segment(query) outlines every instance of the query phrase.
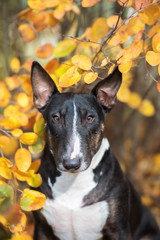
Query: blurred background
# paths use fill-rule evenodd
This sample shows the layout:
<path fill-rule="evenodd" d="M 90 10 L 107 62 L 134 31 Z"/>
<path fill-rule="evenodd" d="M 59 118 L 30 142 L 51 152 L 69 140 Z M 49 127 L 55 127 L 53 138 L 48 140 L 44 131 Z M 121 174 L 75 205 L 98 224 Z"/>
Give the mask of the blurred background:
<path fill-rule="evenodd" d="M 149 207 L 160 225 L 160 92 L 158 92 L 156 85 L 160 79 L 158 72 L 157 67 L 151 67 L 145 60 L 143 54 L 135 63 L 127 77 L 128 87 L 133 94 L 128 102 L 119 97 L 117 104 L 112 111 L 108 114 L 106 122 L 106 134 L 109 140 L 115 155 L 119 161 L 123 169 L 142 197 L 142 201 Z M 42 58 L 38 57 L 35 50 L 38 46 L 50 43 L 55 46 L 67 36 L 78 37 L 84 33 L 87 27 L 92 25 L 96 18 L 102 17 L 107 18 L 121 12 L 122 6 L 115 1 L 101 1 L 95 6 L 87 8 L 82 8 L 80 0 L 76 0 L 75 3 L 77 6 L 74 11 L 67 11 L 62 20 L 57 18 L 56 22 L 46 27 L 42 27 L 42 21 L 32 23 L 36 36 L 33 40 L 25 42 L 18 29 L 21 24 L 29 21 L 26 16 L 22 11 L 28 8 L 27 0 L 0 0 L 0 81 L 5 83 L 5 78 L 15 74 L 10 66 L 10 61 L 15 57 L 19 59 L 22 65 L 26 61 L 38 60 L 43 66 L 54 57 Z M 146 107 L 146 112 L 152 109 L 150 114 L 140 112 L 136 107 L 143 103 L 139 103 L 139 98 L 148 100 L 150 105 Z M 125 19 L 136 10 L 131 6 L 126 8 L 123 12 L 122 19 Z M 20 74 L 26 74 L 26 69 L 22 66 L 19 71 Z M 14 95 L 19 90 L 15 88 L 9 92 Z M 4 107 L 2 107 L 0 112 L 2 119 Z M 78 91 L 79 84 L 73 87 Z M 62 60 L 64 62 L 65 56 Z M 159 18 L 156 23 L 160 20 Z M 105 50 L 109 51 L 110 49 Z"/>

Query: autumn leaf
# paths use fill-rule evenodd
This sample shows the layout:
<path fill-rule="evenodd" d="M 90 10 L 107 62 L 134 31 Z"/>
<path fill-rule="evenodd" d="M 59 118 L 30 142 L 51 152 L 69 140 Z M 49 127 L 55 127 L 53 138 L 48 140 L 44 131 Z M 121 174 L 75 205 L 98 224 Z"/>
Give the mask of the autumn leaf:
<path fill-rule="evenodd" d="M 77 67 L 75 66 L 70 67 L 60 78 L 59 81 L 59 86 L 62 87 L 69 87 L 77 83 L 81 78 L 81 74 L 77 71 Z"/>
<path fill-rule="evenodd" d="M 22 233 L 16 233 L 16 235 L 13 235 L 11 239 L 12 240 L 33 240 L 33 239 L 29 233 L 25 232 L 20 232 Z"/>
<path fill-rule="evenodd" d="M 14 214 L 18 215 L 18 222 L 16 221 L 15 223 L 13 222 L 10 223 L 10 229 L 9 227 L 10 231 L 14 234 L 17 234 L 18 232 L 18 234 L 23 231 L 24 231 L 24 230 L 26 226 L 27 221 L 27 217 L 26 217 L 25 213 L 18 209 L 15 209 L 16 211 Z"/>
<path fill-rule="evenodd" d="M 92 83 L 93 82 L 97 79 L 98 75 L 98 73 L 96 72 L 90 72 L 86 74 L 85 74 L 84 78 L 84 82 L 88 84 Z"/>
<path fill-rule="evenodd" d="M 9 92 L 4 83 L 0 81 L 0 107 L 6 107 L 9 103 L 11 96 L 10 92 Z"/>
<path fill-rule="evenodd" d="M 0 137 L 0 148 L 2 148 L 7 145 L 8 145 L 9 141 L 10 141 L 9 137 L 3 135 L 1 136 Z"/>
<path fill-rule="evenodd" d="M 113 71 L 115 67 L 115 64 L 114 64 L 111 66 L 110 67 L 108 71 L 108 75 L 110 75 Z"/>
<path fill-rule="evenodd" d="M 36 143 L 38 135 L 33 132 L 28 132 L 26 133 L 21 134 L 19 138 L 22 143 L 28 145 L 32 145 Z"/>
<path fill-rule="evenodd" d="M 44 194 L 37 191 L 32 190 L 28 189 L 25 189 L 20 201 L 20 204 L 21 208 L 25 211 L 32 211 L 37 210 L 42 208 L 45 203 L 46 199 L 46 198 Z"/>
<path fill-rule="evenodd" d="M 54 49 L 52 45 L 48 43 L 49 44 L 47 44 L 37 47 L 36 52 L 36 56 L 39 58 L 45 59 L 51 56 L 52 56 L 53 52 L 53 48 Z"/>
<path fill-rule="evenodd" d="M 0 183 L 0 202 L 1 200 L 0 209 L 0 214 L 1 214 L 8 210 L 11 205 L 13 202 L 14 192 L 12 187 L 6 183 L 2 183 L 1 185 Z"/>
<path fill-rule="evenodd" d="M 0 176 L 1 176 L 6 179 L 10 180 L 12 178 L 12 174 L 11 173 L 8 165 L 10 165 L 7 163 L 10 163 L 12 167 L 13 164 L 6 159 L 7 158 L 1 157 L 0 160 Z"/>
<path fill-rule="evenodd" d="M 105 18 L 98 18 L 93 24 L 91 28 L 91 32 L 92 40 L 97 41 L 102 38 L 105 37 L 109 30 L 108 23 L 107 24 L 107 19 Z"/>
<path fill-rule="evenodd" d="M 157 89 L 160 93 L 160 81 L 158 81 L 157 85 Z"/>
<path fill-rule="evenodd" d="M 29 170 L 30 177 L 27 179 L 27 182 L 29 186 L 36 188 L 40 186 L 42 182 L 42 178 L 41 178 L 40 174 L 35 174 L 33 170 Z"/>
<path fill-rule="evenodd" d="M 23 41 L 28 42 L 29 42 L 33 41 L 36 37 L 35 31 L 33 29 L 29 24 L 26 23 L 24 24 L 19 25 L 18 30 L 20 35 L 23 40 Z"/>
<path fill-rule="evenodd" d="M 17 137 L 18 137 L 24 132 L 20 129 L 15 129 L 11 131 L 12 136 Z"/>
<path fill-rule="evenodd" d="M 31 146 L 29 146 L 29 150 L 31 153 L 32 154 L 37 154 L 43 151 L 45 146 L 45 142 L 44 139 L 43 139 L 40 137 L 38 137 L 36 142 L 34 142 L 36 143 Z"/>
<path fill-rule="evenodd" d="M 52 59 L 46 64 L 45 69 L 49 74 L 53 74 L 54 72 L 59 66 L 60 65 L 57 59 L 55 58 Z"/>
<path fill-rule="evenodd" d="M 29 168 L 31 164 L 31 156 L 30 152 L 26 149 L 25 148 L 21 148 L 17 150 L 15 154 L 15 161 L 18 169 L 23 172 L 26 172 Z"/>
<path fill-rule="evenodd" d="M 19 72 L 20 66 L 20 62 L 18 58 L 13 58 L 10 62 L 10 67 L 12 71 L 12 72 L 17 73 Z"/>
<path fill-rule="evenodd" d="M 147 7 L 141 12 L 139 12 L 139 15 L 142 20 L 145 24 L 151 25 L 155 23 L 159 18 L 160 14 L 160 10 L 157 4 L 152 4 L 154 5 L 151 5 Z"/>
<path fill-rule="evenodd" d="M 64 57 L 71 53 L 75 48 L 76 46 L 75 40 L 70 39 L 67 39 L 60 41 L 56 47 L 54 49 L 53 54 L 57 57 Z"/>
<path fill-rule="evenodd" d="M 138 16 L 131 18 L 129 22 L 127 24 L 127 31 L 128 35 L 132 36 L 132 35 L 136 34 L 140 31 L 143 31 L 145 29 L 145 25 L 139 16 Z"/>
<path fill-rule="evenodd" d="M 17 89 L 19 87 L 20 83 L 19 79 L 18 79 L 17 75 L 12 75 L 14 76 L 6 77 L 5 76 L 5 81 L 9 90 L 11 91 Z"/>
<path fill-rule="evenodd" d="M 121 17 L 120 17 L 117 15 L 113 15 L 108 18 L 107 19 L 107 23 L 110 28 L 114 28 L 116 25 L 117 23 L 117 27 L 119 27 L 122 21 Z"/>
<path fill-rule="evenodd" d="M 152 66 L 156 66 L 156 65 L 160 64 L 160 53 L 159 52 L 149 51 L 147 52 L 145 57 L 147 62 Z"/>
<path fill-rule="evenodd" d="M 99 0 L 82 0 L 82 7 L 90 7 L 95 5 L 99 2 L 101 1 Z"/>
<path fill-rule="evenodd" d="M 41 117 L 37 119 L 33 127 L 33 131 L 37 134 L 39 135 L 37 136 L 44 137 L 44 119 L 45 118 Z"/>
<path fill-rule="evenodd" d="M 152 39 L 152 47 L 155 52 L 160 52 L 160 33 L 157 33 Z"/>
<path fill-rule="evenodd" d="M 153 0 L 135 0 L 135 9 L 137 10 L 141 9 L 141 8 L 146 6 L 153 2 Z"/>
<path fill-rule="evenodd" d="M 155 109 L 153 105 L 149 100 L 145 99 L 144 99 L 138 109 L 140 113 L 144 115 L 145 116 L 150 117 L 154 115 L 155 113 Z"/>
<path fill-rule="evenodd" d="M 9 136 L 9 142 L 7 144 L 7 148 L 6 145 L 1 146 L 1 150 L 5 156 L 9 156 L 13 154 L 14 152 L 15 154 L 15 150 L 16 151 L 18 147 L 18 142 L 16 138 L 15 140 L 15 138 L 11 136 L 10 138 Z"/>
<path fill-rule="evenodd" d="M 121 73 L 125 73 L 129 71 L 132 66 L 132 61 L 130 60 L 126 61 L 128 60 L 124 60 L 121 64 L 120 62 L 120 66 L 119 64 L 118 68 Z"/>
<path fill-rule="evenodd" d="M 83 55 L 74 55 L 72 58 L 72 63 L 79 68 L 85 70 L 90 70 L 92 66 L 91 60 L 87 57 Z"/>
<path fill-rule="evenodd" d="M 17 100 L 18 104 L 22 107 L 27 107 L 29 103 L 29 99 L 28 96 L 24 93 L 22 92 L 17 95 Z"/>

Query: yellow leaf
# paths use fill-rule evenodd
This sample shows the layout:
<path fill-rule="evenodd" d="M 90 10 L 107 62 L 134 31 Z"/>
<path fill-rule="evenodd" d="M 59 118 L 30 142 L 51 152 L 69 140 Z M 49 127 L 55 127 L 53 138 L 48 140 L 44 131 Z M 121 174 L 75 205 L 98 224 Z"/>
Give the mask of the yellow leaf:
<path fill-rule="evenodd" d="M 21 134 L 19 138 L 22 143 L 28 145 L 32 145 L 36 143 L 38 135 L 33 132 L 28 132 L 26 133 Z"/>
<path fill-rule="evenodd" d="M 4 146 L 2 147 L 1 145 L 1 149 L 3 153 L 5 156 L 9 156 L 13 154 L 17 149 L 18 147 L 18 143 L 17 139 L 16 139 L 13 137 L 9 137 L 9 141 L 6 148 L 6 146 Z"/>
<path fill-rule="evenodd" d="M 155 52 L 160 52 L 160 33 L 157 33 L 152 39 L 152 47 Z"/>
<path fill-rule="evenodd" d="M 89 58 L 91 58 L 92 54 L 92 51 L 91 44 L 86 42 L 80 42 L 76 48 L 76 54 L 78 54 L 86 56 Z"/>
<path fill-rule="evenodd" d="M 23 131 L 20 129 L 15 129 L 11 131 L 12 136 L 17 137 L 19 137 L 22 133 L 23 135 Z"/>
<path fill-rule="evenodd" d="M 93 6 L 99 2 L 101 1 L 99 0 L 82 0 L 82 7 L 89 7 Z"/>
<path fill-rule="evenodd" d="M 40 166 L 41 162 L 41 160 L 39 159 L 35 160 L 31 163 L 31 167 L 30 165 L 29 171 L 32 170 L 35 174 L 37 172 Z"/>
<path fill-rule="evenodd" d="M 10 62 L 10 67 L 12 71 L 12 72 L 17 73 L 19 72 L 20 67 L 20 63 L 19 59 L 15 57 L 16 58 L 13 58 Z"/>
<path fill-rule="evenodd" d="M 5 81 L 10 91 L 11 89 L 11 91 L 18 88 L 20 84 L 20 82 L 17 76 L 18 75 L 12 75 L 14 76 L 7 77 L 6 76 Z"/>
<path fill-rule="evenodd" d="M 7 145 L 8 145 L 9 141 L 10 141 L 9 137 L 5 136 L 1 135 L 3 136 L 0 136 L 0 148 L 2 148 Z"/>
<path fill-rule="evenodd" d="M 128 38 L 127 27 L 128 26 L 125 25 L 121 26 L 119 30 L 115 33 L 109 42 L 109 44 L 113 46 L 117 46 L 119 44 L 123 44 L 127 39 Z"/>
<path fill-rule="evenodd" d="M 24 189 L 24 192 L 22 198 L 21 196 L 20 204 L 21 208 L 26 211 L 32 211 L 37 210 L 43 207 L 44 203 L 45 205 L 46 198 L 44 194 L 40 192 L 28 189 Z"/>
<path fill-rule="evenodd" d="M 60 77 L 59 82 L 59 86 L 62 87 L 69 87 L 77 83 L 81 78 L 81 76 L 77 70 L 77 68 L 78 67 L 74 66 L 70 68 L 65 72 L 67 73 L 65 73 Z"/>
<path fill-rule="evenodd" d="M 22 93 L 19 93 L 17 97 L 17 101 L 20 106 L 25 108 L 26 107 L 27 107 L 29 103 L 29 99 L 27 95 L 25 93 L 21 92 Z"/>
<path fill-rule="evenodd" d="M 92 64 L 89 58 L 83 55 L 74 55 L 72 58 L 72 63 L 79 68 L 85 70 L 90 70 L 92 66 Z"/>
<path fill-rule="evenodd" d="M 16 235 L 13 235 L 11 239 L 12 240 L 32 240 L 34 239 L 30 236 L 32 235 L 30 235 L 26 232 L 22 232 L 20 233 L 16 233 Z"/>
<path fill-rule="evenodd" d="M 84 82 L 88 84 L 92 83 L 93 82 L 97 79 L 98 75 L 98 73 L 96 72 L 90 72 L 86 74 L 85 74 L 84 78 Z"/>
<path fill-rule="evenodd" d="M 101 67 L 102 67 L 106 66 L 109 62 L 110 64 L 110 59 L 107 57 L 106 57 L 102 60 Z"/>
<path fill-rule="evenodd" d="M 44 137 L 44 119 L 45 118 L 41 117 L 37 119 L 33 127 L 33 131 L 37 134 L 38 134 L 38 136 Z"/>
<path fill-rule="evenodd" d="M 91 32 L 92 40 L 97 41 L 102 38 L 105 37 L 109 30 L 108 24 L 107 23 L 107 19 L 105 18 L 98 18 L 93 24 L 91 28 Z"/>
<path fill-rule="evenodd" d="M 6 107 L 9 103 L 11 95 L 10 93 L 3 82 L 0 82 L 0 107 Z"/>
<path fill-rule="evenodd" d="M 11 171 L 10 170 L 8 166 L 8 162 L 7 164 L 8 160 L 5 158 L 1 157 L 0 160 L 0 176 L 1 176 L 6 179 L 10 180 L 12 177 Z"/>
<path fill-rule="evenodd" d="M 117 98 L 119 101 L 127 103 L 130 97 L 130 91 L 128 87 L 126 86 L 121 85 L 121 86 L 117 94 Z"/>
<path fill-rule="evenodd" d="M 114 28 L 116 25 L 119 18 L 119 21 L 117 27 L 119 27 L 119 25 L 120 25 L 122 21 L 121 16 L 120 19 L 118 15 L 113 15 L 108 18 L 107 19 L 107 23 L 110 28 Z"/>
<path fill-rule="evenodd" d="M 156 65 L 160 64 L 160 54 L 158 51 L 157 53 L 153 51 L 149 51 L 147 52 L 145 57 L 147 62 L 152 66 L 156 66 Z"/>
<path fill-rule="evenodd" d="M 160 32 L 160 23 L 158 22 L 153 26 L 151 27 L 147 35 L 149 39 L 150 38 L 154 36 L 153 35 L 157 33 L 158 32 Z"/>
<path fill-rule="evenodd" d="M 18 223 L 12 224 L 10 226 L 10 231 L 15 234 L 19 233 L 18 234 L 23 231 L 24 231 L 24 230 L 26 226 L 27 219 L 25 213 L 20 210 L 19 210 L 17 214 L 19 215 L 18 221 L 19 219 Z"/>
<path fill-rule="evenodd" d="M 149 100 L 145 99 L 146 100 L 143 100 L 139 108 L 137 109 L 141 112 L 140 113 L 147 117 L 150 117 L 154 115 L 155 113 L 155 109 L 153 105 Z"/>
<path fill-rule="evenodd" d="M 126 61 L 128 60 L 124 60 L 118 67 L 120 72 L 123 73 L 125 73 L 129 71 L 132 66 L 132 61 L 130 60 Z"/>
<path fill-rule="evenodd" d="M 109 68 L 108 73 L 109 76 L 113 71 L 115 67 L 115 64 L 114 64 Z"/>
<path fill-rule="evenodd" d="M 28 4 L 30 8 L 37 10 L 42 10 L 46 8 L 47 4 L 46 0 L 41 1 L 43 0 L 28 0 Z"/>
<path fill-rule="evenodd" d="M 128 1 L 124 0 L 118 0 L 119 5 L 123 6 L 124 5 L 126 7 L 133 6 L 133 0 L 126 0 Z"/>
<path fill-rule="evenodd" d="M 28 170 L 31 165 L 31 156 L 30 152 L 26 149 L 25 148 L 21 148 L 17 150 L 15 156 L 15 160 L 17 167 L 20 171 L 25 172 Z"/>
<path fill-rule="evenodd" d="M 141 20 L 139 16 L 138 16 L 131 18 L 131 19 L 127 24 L 127 31 L 128 35 L 132 36 L 133 35 L 137 34 L 139 31 L 143 31 L 145 29 L 145 25 L 142 20 Z"/>
<path fill-rule="evenodd" d="M 42 178 L 41 178 L 40 174 L 36 174 L 32 171 L 34 170 L 29 170 L 30 178 L 27 179 L 27 182 L 29 186 L 36 188 L 40 186 L 42 182 Z"/>
<path fill-rule="evenodd" d="M 33 41 L 36 37 L 35 31 L 33 29 L 29 24 L 24 23 L 24 24 L 19 25 L 18 30 L 20 35 L 23 40 L 23 41 L 28 42 L 29 42 Z"/>
<path fill-rule="evenodd" d="M 52 45 L 48 43 L 49 44 L 47 44 L 37 47 L 36 52 L 36 56 L 39 58 L 45 59 L 51 56 L 52 56 L 53 52 L 53 48 L 54 49 Z"/>
<path fill-rule="evenodd" d="M 13 167 L 15 168 L 12 168 L 12 172 L 14 175 L 14 177 L 20 181 L 26 181 L 31 177 L 28 171 L 26 172 L 21 172 L 20 169 L 19 171 L 17 167 Z"/>
<path fill-rule="evenodd" d="M 129 98 L 127 103 L 128 103 L 129 106 L 134 109 L 138 107 L 140 105 L 141 101 L 141 96 L 140 98 L 139 94 L 132 92 L 130 92 Z"/>
<path fill-rule="evenodd" d="M 71 39 L 67 39 L 60 41 L 56 47 L 54 49 L 53 54 L 57 57 L 64 57 L 71 53 L 75 48 L 76 46 L 75 40 Z"/>
<path fill-rule="evenodd" d="M 157 4 L 152 4 L 154 5 L 151 5 L 147 7 L 141 12 L 139 12 L 139 15 L 141 19 L 142 19 L 145 24 L 151 25 L 155 23 L 159 18 L 160 14 L 160 10 Z"/>
<path fill-rule="evenodd" d="M 4 157 L 0 157 L 0 162 L 2 162 L 0 163 L 5 162 L 8 167 L 11 168 L 13 165 L 13 163 L 6 158 Z"/>

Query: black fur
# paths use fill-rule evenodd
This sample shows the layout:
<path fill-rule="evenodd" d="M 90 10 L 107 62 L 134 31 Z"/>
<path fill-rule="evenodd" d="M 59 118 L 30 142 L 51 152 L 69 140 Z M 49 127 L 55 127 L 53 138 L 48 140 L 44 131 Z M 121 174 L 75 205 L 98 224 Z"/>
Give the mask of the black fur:
<path fill-rule="evenodd" d="M 53 186 L 57 179 L 61 176 L 61 172 L 68 171 L 73 174 L 86 170 L 89 167 L 93 157 L 98 150 L 100 146 L 105 133 L 105 117 L 107 112 L 112 108 L 116 101 L 116 95 L 121 83 L 121 75 L 117 70 L 105 80 L 96 86 L 90 94 L 78 94 L 66 93 L 60 94 L 49 76 L 38 63 L 34 62 L 32 68 L 32 83 L 34 94 L 35 105 L 42 113 L 45 119 L 46 145 L 42 159 L 42 163 L 39 171 L 44 181 L 38 190 L 44 193 L 46 197 L 55 200 L 48 182 L 49 177 Z M 152 240 L 160 240 L 160 234 L 157 223 L 147 208 L 143 206 L 138 195 L 131 184 L 122 172 L 119 164 L 109 148 L 105 153 L 97 167 L 93 170 L 94 174 L 94 180 L 98 185 L 86 194 L 83 200 L 83 208 L 101 201 L 107 201 L 109 208 L 109 215 L 102 230 L 103 240 L 138 240 L 147 237 Z M 80 156 L 78 160 L 79 165 L 69 165 L 66 167 L 65 161 L 69 162 L 70 153 L 73 151 L 70 140 L 72 130 L 73 108 L 73 104 L 76 104 L 78 117 L 77 128 L 82 140 L 82 150 L 83 156 Z M 35 229 L 34 240 L 51 240 L 58 239 L 40 211 L 34 212 L 36 226 Z M 88 115 L 91 121 L 87 122 Z M 81 168 L 83 162 L 85 167 Z"/>

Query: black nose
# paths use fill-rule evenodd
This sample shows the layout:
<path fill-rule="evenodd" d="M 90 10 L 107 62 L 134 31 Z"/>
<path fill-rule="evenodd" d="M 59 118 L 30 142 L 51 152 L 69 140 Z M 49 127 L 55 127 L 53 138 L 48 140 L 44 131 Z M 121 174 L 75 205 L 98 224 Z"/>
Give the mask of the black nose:
<path fill-rule="evenodd" d="M 77 170 L 80 168 L 81 162 L 80 158 L 75 158 L 73 159 L 63 159 L 63 165 L 66 170 L 74 170 L 72 171 Z"/>

